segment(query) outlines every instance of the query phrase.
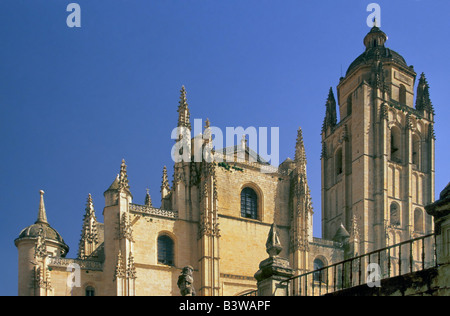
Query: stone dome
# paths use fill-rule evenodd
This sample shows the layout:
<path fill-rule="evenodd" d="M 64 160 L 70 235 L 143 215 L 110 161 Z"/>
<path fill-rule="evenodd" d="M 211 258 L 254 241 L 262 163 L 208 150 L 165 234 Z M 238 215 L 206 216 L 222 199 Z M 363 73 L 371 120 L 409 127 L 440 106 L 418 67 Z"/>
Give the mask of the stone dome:
<path fill-rule="evenodd" d="M 15 241 L 16 247 L 18 241 L 29 239 L 35 239 L 41 236 L 46 240 L 55 242 L 64 249 L 64 253 L 67 253 L 69 249 L 68 245 L 65 243 L 62 237 L 55 229 L 51 227 L 47 220 L 43 196 L 45 191 L 40 190 L 40 201 L 39 208 L 38 217 L 35 223 L 25 228 L 20 232 L 19 237 Z"/>
<path fill-rule="evenodd" d="M 406 62 L 404 58 L 398 53 L 388 48 L 384 45 L 388 38 L 386 34 L 379 28 L 376 26 L 374 26 L 364 39 L 364 45 L 366 46 L 366 50 L 351 63 L 347 70 L 346 75 L 347 76 L 357 69 L 360 66 L 368 64 L 370 65 L 372 62 L 379 59 L 383 62 L 394 62 L 403 67 L 408 67 Z"/>
<path fill-rule="evenodd" d="M 44 223 L 40 223 L 36 223 L 31 225 L 23 229 L 20 233 L 18 239 L 29 238 L 36 238 L 41 234 L 46 239 L 55 241 L 59 243 L 65 244 L 65 243 L 61 235 L 53 228 L 48 224 Z"/>

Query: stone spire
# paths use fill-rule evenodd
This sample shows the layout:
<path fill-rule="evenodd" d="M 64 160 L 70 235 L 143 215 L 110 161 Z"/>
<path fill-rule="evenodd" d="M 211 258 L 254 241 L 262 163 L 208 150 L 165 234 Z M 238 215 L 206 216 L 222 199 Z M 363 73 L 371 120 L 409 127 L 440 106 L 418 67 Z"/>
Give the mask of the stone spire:
<path fill-rule="evenodd" d="M 294 159 L 298 167 L 305 167 L 306 169 L 306 162 L 307 164 L 306 158 L 306 154 L 303 139 L 302 131 L 301 127 L 299 127 L 297 137 L 295 151 L 295 159 Z"/>
<path fill-rule="evenodd" d="M 98 238 L 97 221 L 96 217 L 92 197 L 89 193 L 87 200 L 83 222 L 81 237 L 79 244 L 78 258 L 84 259 L 88 256 L 95 250 L 97 245 L 99 241 Z"/>
<path fill-rule="evenodd" d="M 179 115 L 178 122 L 178 127 L 185 127 L 191 130 L 190 117 L 190 116 L 186 95 L 186 91 L 184 85 L 183 85 L 180 91 L 181 94 L 180 97 L 179 105 L 178 110 Z"/>
<path fill-rule="evenodd" d="M 145 205 L 148 206 L 152 207 L 152 202 L 151 197 L 149 193 L 149 189 L 146 189 Z"/>
<path fill-rule="evenodd" d="M 44 201 L 44 191 L 42 190 L 40 190 L 40 202 L 39 206 L 38 217 L 35 223 L 37 224 L 39 223 L 49 225 L 47 219 L 45 206 Z"/>
<path fill-rule="evenodd" d="M 422 73 L 420 77 L 417 89 L 416 105 L 416 109 L 419 111 L 427 111 L 432 114 L 434 115 L 434 109 L 430 99 L 429 88 L 429 86 L 424 73 Z"/>
<path fill-rule="evenodd" d="M 324 133 L 327 129 L 329 127 L 333 128 L 337 124 L 336 103 L 336 102 L 332 88 L 330 87 L 329 93 L 328 96 L 326 103 L 326 113 L 323 124 L 322 131 Z"/>

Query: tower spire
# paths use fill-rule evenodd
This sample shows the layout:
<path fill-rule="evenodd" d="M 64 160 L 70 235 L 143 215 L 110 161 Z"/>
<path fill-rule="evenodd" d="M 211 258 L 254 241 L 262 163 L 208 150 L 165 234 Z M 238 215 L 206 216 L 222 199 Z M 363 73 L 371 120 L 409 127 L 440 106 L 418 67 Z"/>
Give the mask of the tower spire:
<path fill-rule="evenodd" d="M 48 224 L 45 206 L 44 201 L 44 197 L 43 197 L 45 192 L 42 190 L 40 190 L 40 201 L 38 215 L 37 219 L 35 223 L 40 223 L 49 225 Z"/>
<path fill-rule="evenodd" d="M 180 99 L 178 109 L 179 116 L 178 121 L 178 127 L 185 127 L 191 130 L 190 117 L 186 94 L 186 90 L 184 86 L 185 85 L 183 85 L 180 91 L 181 95 L 180 94 Z"/>

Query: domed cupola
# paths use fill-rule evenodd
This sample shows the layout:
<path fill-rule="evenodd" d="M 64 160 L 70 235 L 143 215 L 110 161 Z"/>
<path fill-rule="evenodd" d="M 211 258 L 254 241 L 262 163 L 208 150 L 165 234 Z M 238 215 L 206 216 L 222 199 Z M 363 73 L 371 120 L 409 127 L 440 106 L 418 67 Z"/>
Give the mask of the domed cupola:
<path fill-rule="evenodd" d="M 406 62 L 404 58 L 398 53 L 386 47 L 385 44 L 389 37 L 378 27 L 374 25 L 370 31 L 364 38 L 365 51 L 353 61 L 350 65 L 347 70 L 346 75 L 347 76 L 354 72 L 361 66 L 371 65 L 376 61 L 388 62 L 392 62 L 409 72 L 411 71 Z"/>
<path fill-rule="evenodd" d="M 14 240 L 16 247 L 21 241 L 30 240 L 34 240 L 40 237 L 44 238 L 47 243 L 48 241 L 49 250 L 56 250 L 51 252 L 55 255 L 65 257 L 69 250 L 68 245 L 64 241 L 62 237 L 55 229 L 51 227 L 47 220 L 46 212 L 45 207 L 43 195 L 44 195 L 44 191 L 40 190 L 40 201 L 38 215 L 37 219 L 35 223 L 23 229 L 20 233 L 18 238 Z"/>
<path fill-rule="evenodd" d="M 388 38 L 386 34 L 378 27 L 376 26 L 375 25 L 365 37 L 364 40 L 364 44 L 367 50 L 374 48 L 380 47 L 384 47 L 384 45 Z"/>

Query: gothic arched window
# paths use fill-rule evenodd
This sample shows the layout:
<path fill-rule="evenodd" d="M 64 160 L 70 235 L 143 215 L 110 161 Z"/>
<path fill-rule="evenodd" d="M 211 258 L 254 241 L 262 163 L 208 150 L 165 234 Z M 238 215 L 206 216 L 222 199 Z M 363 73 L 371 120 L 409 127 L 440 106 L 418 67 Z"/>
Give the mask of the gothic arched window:
<path fill-rule="evenodd" d="M 325 271 L 323 270 L 321 271 L 317 271 L 313 273 L 313 280 L 316 281 L 325 282 Z M 314 270 L 319 270 L 325 267 L 325 265 L 323 261 L 321 259 L 317 258 L 316 258 L 313 263 L 314 265 Z"/>
<path fill-rule="evenodd" d="M 166 235 L 162 235 L 158 237 L 157 244 L 157 259 L 159 264 L 161 264 L 173 266 L 174 264 L 174 243 L 172 239 L 168 236 Z"/>
<path fill-rule="evenodd" d="M 241 192 L 241 216 L 245 218 L 256 219 L 257 219 L 258 211 L 258 198 L 256 192 L 252 189 L 248 187 L 245 187 Z"/>

